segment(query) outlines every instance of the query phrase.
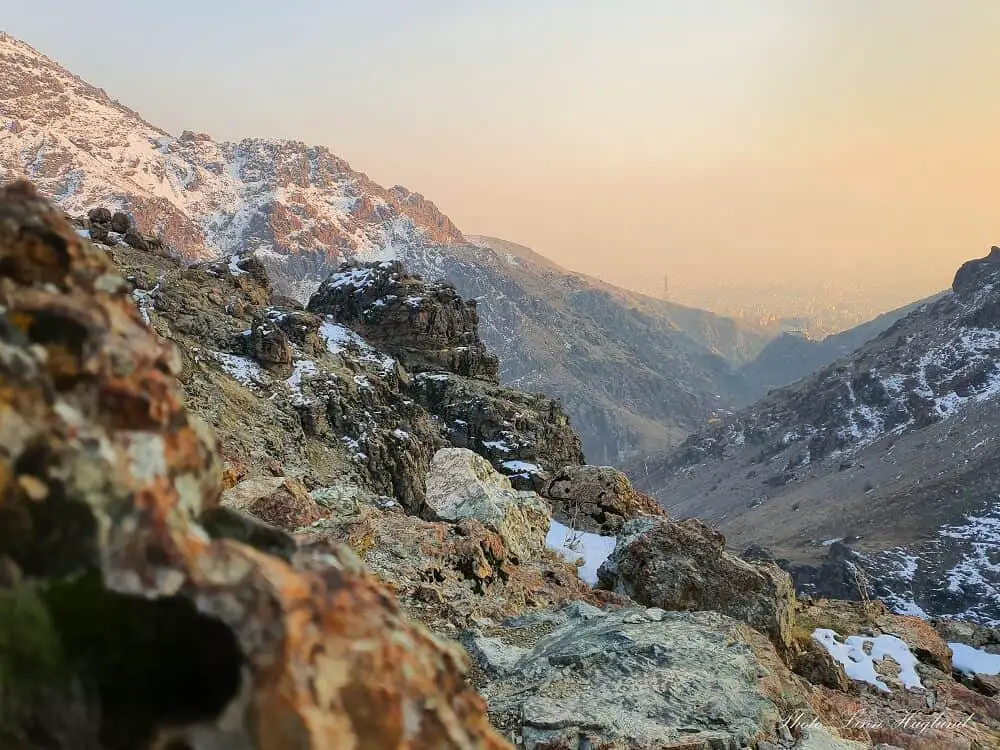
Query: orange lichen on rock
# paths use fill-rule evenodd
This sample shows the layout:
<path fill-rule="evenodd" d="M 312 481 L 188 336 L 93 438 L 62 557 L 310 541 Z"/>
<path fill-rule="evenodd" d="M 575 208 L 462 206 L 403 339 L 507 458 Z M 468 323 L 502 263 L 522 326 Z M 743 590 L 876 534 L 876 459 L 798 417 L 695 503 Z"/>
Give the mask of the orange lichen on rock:
<path fill-rule="evenodd" d="M 36 195 L 32 186 L 22 182 L 0 190 L 0 561 L 18 574 L 5 577 L 38 588 L 69 656 L 85 651 L 90 661 L 73 662 L 80 684 L 97 684 L 100 720 L 95 730 L 108 748 L 143 747 L 161 735 L 200 748 L 217 741 L 264 750 L 324 750 L 328 748 L 508 748 L 488 725 L 482 700 L 466 683 L 467 658 L 457 646 L 444 644 L 402 615 L 388 589 L 369 575 L 345 546 L 295 551 L 288 562 L 231 539 L 212 539 L 198 521 L 203 513 L 218 506 L 223 481 L 211 432 L 184 409 L 175 380 L 181 364 L 173 346 L 149 330 L 102 250 L 80 239 L 57 210 Z M 100 648 L 122 649 L 109 663 L 127 666 L 101 672 Z M 203 679 L 170 682 L 183 669 L 203 669 Z M 155 659 L 163 674 L 145 674 L 132 668 Z M 86 618 L 96 611 L 115 613 L 92 627 Z M 204 648 L 229 641 L 235 644 L 232 657 L 224 647 Z M 171 653 L 179 642 L 193 653 Z"/>

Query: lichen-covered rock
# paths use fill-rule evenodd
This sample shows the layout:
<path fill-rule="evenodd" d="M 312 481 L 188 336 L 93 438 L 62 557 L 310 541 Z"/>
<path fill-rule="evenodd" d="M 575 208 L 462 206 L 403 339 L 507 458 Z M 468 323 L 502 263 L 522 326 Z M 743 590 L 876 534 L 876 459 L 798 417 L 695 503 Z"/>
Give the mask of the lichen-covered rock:
<path fill-rule="evenodd" d="M 638 518 L 625 524 L 613 553 L 597 572 L 601 586 L 630 597 L 643 604 L 669 610 L 712 610 L 734 617 L 769 635 L 776 644 L 786 646 L 791 643 L 795 601 L 790 577 L 775 565 L 749 563 L 726 551 L 724 537 L 695 518 L 677 522 L 662 518 Z"/>
<path fill-rule="evenodd" d="M 523 750 L 577 750 L 581 748 L 605 748 L 609 750 L 648 750 L 674 747 L 694 750 L 751 747 L 755 741 L 775 738 L 782 717 L 759 680 L 763 669 L 752 648 L 745 641 L 740 623 L 713 612 L 667 612 L 631 607 L 608 612 L 577 602 L 556 611 L 539 612 L 507 621 L 504 625 L 467 632 L 461 639 L 480 668 L 476 684 L 487 700 L 492 722 Z M 807 713 L 809 708 L 800 694 L 793 705 Z"/>
<path fill-rule="evenodd" d="M 395 261 L 367 264 L 345 263 L 321 285 L 309 301 L 308 310 L 332 315 L 337 321 L 348 325 L 366 338 L 398 358 L 410 372 L 444 371 L 497 383 L 499 366 L 497 357 L 489 353 L 479 337 L 476 302 L 462 299 L 450 283 L 427 283 L 419 277 L 408 275 L 400 262 Z"/>
<path fill-rule="evenodd" d="M 308 490 L 297 480 L 283 477 L 259 478 L 245 480 L 223 493 L 221 503 L 225 506 L 247 513 L 276 527 L 289 531 L 294 531 L 309 525 L 325 516 L 326 512 L 309 494 Z"/>
<path fill-rule="evenodd" d="M 606 535 L 616 535 L 627 520 L 642 516 L 666 516 L 665 512 L 659 504 L 648 496 L 635 490 L 626 476 L 613 467 L 583 465 L 562 467 L 539 489 L 539 493 L 551 501 L 555 519 L 576 529 Z"/>
<path fill-rule="evenodd" d="M 508 479 L 495 471 L 488 461 L 472 451 L 460 448 L 444 448 L 436 452 L 431 462 L 427 483 L 426 503 L 429 511 L 442 520 L 455 521 L 474 519 L 499 534 L 508 550 L 520 560 L 538 556 L 545 547 L 545 539 L 549 528 L 548 507 L 534 492 L 514 490 Z"/>
<path fill-rule="evenodd" d="M 131 750 L 156 740 L 171 747 L 325 750 L 329 748 L 500 748 L 506 746 L 487 725 L 481 701 L 465 683 L 465 656 L 404 619 L 387 589 L 364 572 L 353 553 L 341 546 L 295 552 L 291 563 L 226 538 L 212 540 L 196 520 L 219 502 L 220 476 L 211 434 L 182 407 L 175 378 L 180 365 L 173 346 L 151 334 L 104 254 L 79 239 L 62 217 L 24 183 L 0 191 L 0 553 L 7 581 L 42 603 L 35 613 L 51 623 L 55 636 L 47 651 L 58 668 L 46 674 L 44 684 L 4 684 L 4 700 L 0 736 L 35 737 L 33 746 L 49 745 L 69 712 L 53 712 L 43 696 L 57 694 L 70 705 L 95 705 L 93 733 L 108 750 Z M 15 663 L 21 643 L 3 640 L 2 660 Z M 23 609 L 0 613 L 4 623 Z M 75 690 L 94 691 L 72 701 Z"/>

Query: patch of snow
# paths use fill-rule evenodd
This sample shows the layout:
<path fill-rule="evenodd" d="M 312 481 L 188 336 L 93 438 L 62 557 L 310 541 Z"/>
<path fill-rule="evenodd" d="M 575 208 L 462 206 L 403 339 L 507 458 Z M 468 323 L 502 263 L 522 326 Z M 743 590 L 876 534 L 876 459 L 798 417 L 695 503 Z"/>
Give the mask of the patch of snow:
<path fill-rule="evenodd" d="M 299 360 L 294 363 L 293 373 L 285 382 L 292 393 L 292 404 L 298 406 L 304 406 L 310 404 L 311 400 L 304 395 L 301 388 L 304 375 L 308 378 L 315 375 L 317 372 L 316 364 L 310 360 Z"/>
<path fill-rule="evenodd" d="M 952 649 L 952 663 L 954 669 L 969 674 L 1000 675 L 1000 655 L 990 653 L 959 642 L 949 642 L 948 646 Z"/>
<path fill-rule="evenodd" d="M 536 464 L 519 460 L 507 461 L 502 463 L 502 467 L 511 474 L 519 476 L 525 476 L 537 474 L 542 471 L 541 467 Z"/>
<path fill-rule="evenodd" d="M 364 364 L 372 364 L 384 374 L 391 372 L 395 368 L 396 360 L 388 355 L 383 354 L 373 347 L 358 334 L 345 326 L 335 323 L 328 317 L 321 325 L 319 331 L 326 343 L 327 349 L 331 354 L 345 356 L 345 353 L 352 349 L 357 351 L 359 361 Z"/>
<path fill-rule="evenodd" d="M 223 370 L 238 382 L 247 387 L 264 384 L 265 379 L 263 371 L 257 362 L 246 357 L 222 352 L 212 352 L 211 354 L 221 365 Z"/>
<path fill-rule="evenodd" d="M 497 450 L 503 453 L 510 453 L 515 447 L 503 440 L 498 440 L 494 441 L 481 441 L 484 448 Z"/>
<path fill-rule="evenodd" d="M 888 657 L 901 667 L 898 678 L 905 689 L 924 689 L 916 670 L 917 660 L 904 641 L 894 636 L 880 635 L 876 637 L 850 636 L 842 642 L 838 640 L 838 634 L 831 629 L 816 628 L 811 637 L 824 646 L 833 658 L 842 665 L 847 676 L 851 679 L 868 683 L 885 692 L 892 691 L 879 677 L 874 666 Z"/>
<path fill-rule="evenodd" d="M 411 435 L 407 432 L 397 427 L 393 432 L 394 437 L 398 439 L 403 441 L 407 441 L 411 439 Z"/>
<path fill-rule="evenodd" d="M 838 537 L 822 541 L 822 546 L 827 547 L 831 546 L 836 543 L 843 541 L 844 537 Z"/>
<path fill-rule="evenodd" d="M 228 270 L 231 275 L 236 276 L 247 275 L 246 271 L 239 267 L 239 262 L 241 259 L 239 255 L 234 253 L 230 256 L 228 264 Z"/>
<path fill-rule="evenodd" d="M 582 560 L 582 564 L 578 568 L 578 576 L 590 585 L 597 584 L 597 570 L 604 563 L 614 550 L 617 542 L 616 537 L 607 537 L 592 533 L 574 530 L 552 519 L 546 539 L 546 547 L 573 563 Z"/>

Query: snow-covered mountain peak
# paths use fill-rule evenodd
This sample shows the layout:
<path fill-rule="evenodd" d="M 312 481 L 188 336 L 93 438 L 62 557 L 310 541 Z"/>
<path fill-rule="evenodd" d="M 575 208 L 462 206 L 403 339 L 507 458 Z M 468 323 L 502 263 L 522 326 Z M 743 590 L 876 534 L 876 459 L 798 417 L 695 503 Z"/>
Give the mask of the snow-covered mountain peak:
<path fill-rule="evenodd" d="M 28 177 L 67 211 L 81 213 L 97 205 L 127 210 L 142 230 L 159 235 L 186 256 L 196 258 L 253 249 L 274 259 L 291 257 L 324 267 L 347 258 L 392 258 L 416 246 L 462 243 L 462 232 L 428 200 L 400 186 L 385 190 L 325 148 L 292 141 L 247 138 L 237 143 L 216 142 L 206 135 L 188 131 L 174 138 L 21 41 L 6 35 L 0 37 L 0 161 L 3 178 Z"/>

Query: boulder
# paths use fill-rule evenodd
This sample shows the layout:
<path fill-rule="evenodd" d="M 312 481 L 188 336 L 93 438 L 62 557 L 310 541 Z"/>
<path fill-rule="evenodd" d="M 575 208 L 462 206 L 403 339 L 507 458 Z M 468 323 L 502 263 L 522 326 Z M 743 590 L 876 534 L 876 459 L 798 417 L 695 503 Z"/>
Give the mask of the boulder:
<path fill-rule="evenodd" d="M 669 610 L 713 610 L 729 615 L 769 635 L 775 643 L 784 647 L 790 644 L 795 601 L 790 577 L 775 565 L 749 563 L 726 551 L 724 536 L 696 519 L 675 522 L 662 518 L 640 518 L 627 522 L 618 538 L 616 549 L 598 571 L 599 585 L 632 598 L 642 604 Z"/>
<path fill-rule="evenodd" d="M 267 320 L 257 320 L 250 330 L 248 341 L 249 355 L 259 362 L 268 365 L 289 365 L 292 361 L 292 349 L 288 337 L 282 329 Z"/>
<path fill-rule="evenodd" d="M 418 749 L 508 747 L 488 725 L 481 700 L 466 683 L 467 659 L 456 646 L 445 644 L 403 617 L 389 589 L 366 573 L 352 551 L 340 545 L 294 551 L 290 562 L 228 538 L 212 538 L 197 520 L 217 506 L 221 485 L 213 435 L 183 408 L 176 378 L 180 365 L 173 346 L 150 333 L 103 252 L 82 241 L 29 184 L 17 183 L 0 191 L 0 512 L 0 552 L 7 588 L 0 592 L 0 659 L 4 696 L 0 737 L 31 737 L 30 747 L 100 747 L 115 750 L 143 747 L 175 747 L 321 750 L 334 747 Z"/>
<path fill-rule="evenodd" d="M 555 519 L 576 529 L 606 535 L 616 535 L 627 520 L 641 516 L 666 516 L 665 512 L 657 502 L 648 496 L 635 490 L 626 476 L 613 467 L 582 465 L 563 467 L 546 483 L 539 493 L 551 501 Z"/>
<path fill-rule="evenodd" d="M 545 547 L 545 539 L 549 528 L 548 509 L 544 502 L 532 492 L 514 490 L 508 479 L 495 471 L 488 461 L 469 450 L 460 448 L 442 448 L 432 458 L 428 476 L 425 501 L 429 510 L 438 519 L 452 521 L 473 518 L 500 535 L 507 549 L 518 558 L 526 559 L 538 556 Z"/>
<path fill-rule="evenodd" d="M 110 227 L 112 231 L 125 235 L 131 229 L 133 229 L 133 223 L 131 217 L 127 214 L 121 211 L 117 211 L 110 217 Z"/>
<path fill-rule="evenodd" d="M 758 741 L 776 737 L 782 717 L 758 677 L 767 671 L 743 637 L 743 625 L 715 612 L 667 612 L 630 607 L 607 611 L 577 602 L 555 611 L 540 612 L 507 621 L 501 626 L 469 631 L 460 638 L 479 668 L 476 685 L 486 699 L 493 724 L 525 750 L 576 750 L 580 748 L 610 748 L 628 750 L 675 747 L 696 750 L 749 747 Z M 805 701 L 793 705 L 806 711 Z"/>
<path fill-rule="evenodd" d="M 110 238 L 108 226 L 104 224 L 91 223 L 89 227 L 89 234 L 92 241 L 104 244 L 114 244 Z"/>
<path fill-rule="evenodd" d="M 88 219 L 91 225 L 98 225 L 107 226 L 109 230 L 112 220 L 112 214 L 110 210 L 105 207 L 96 207 L 88 212 Z"/>
<path fill-rule="evenodd" d="M 232 508 L 249 514 L 276 527 L 289 531 L 294 531 L 307 526 L 325 516 L 326 512 L 310 495 L 307 489 L 297 480 L 282 477 L 246 479 L 223 493 L 221 503 L 225 507 Z"/>

